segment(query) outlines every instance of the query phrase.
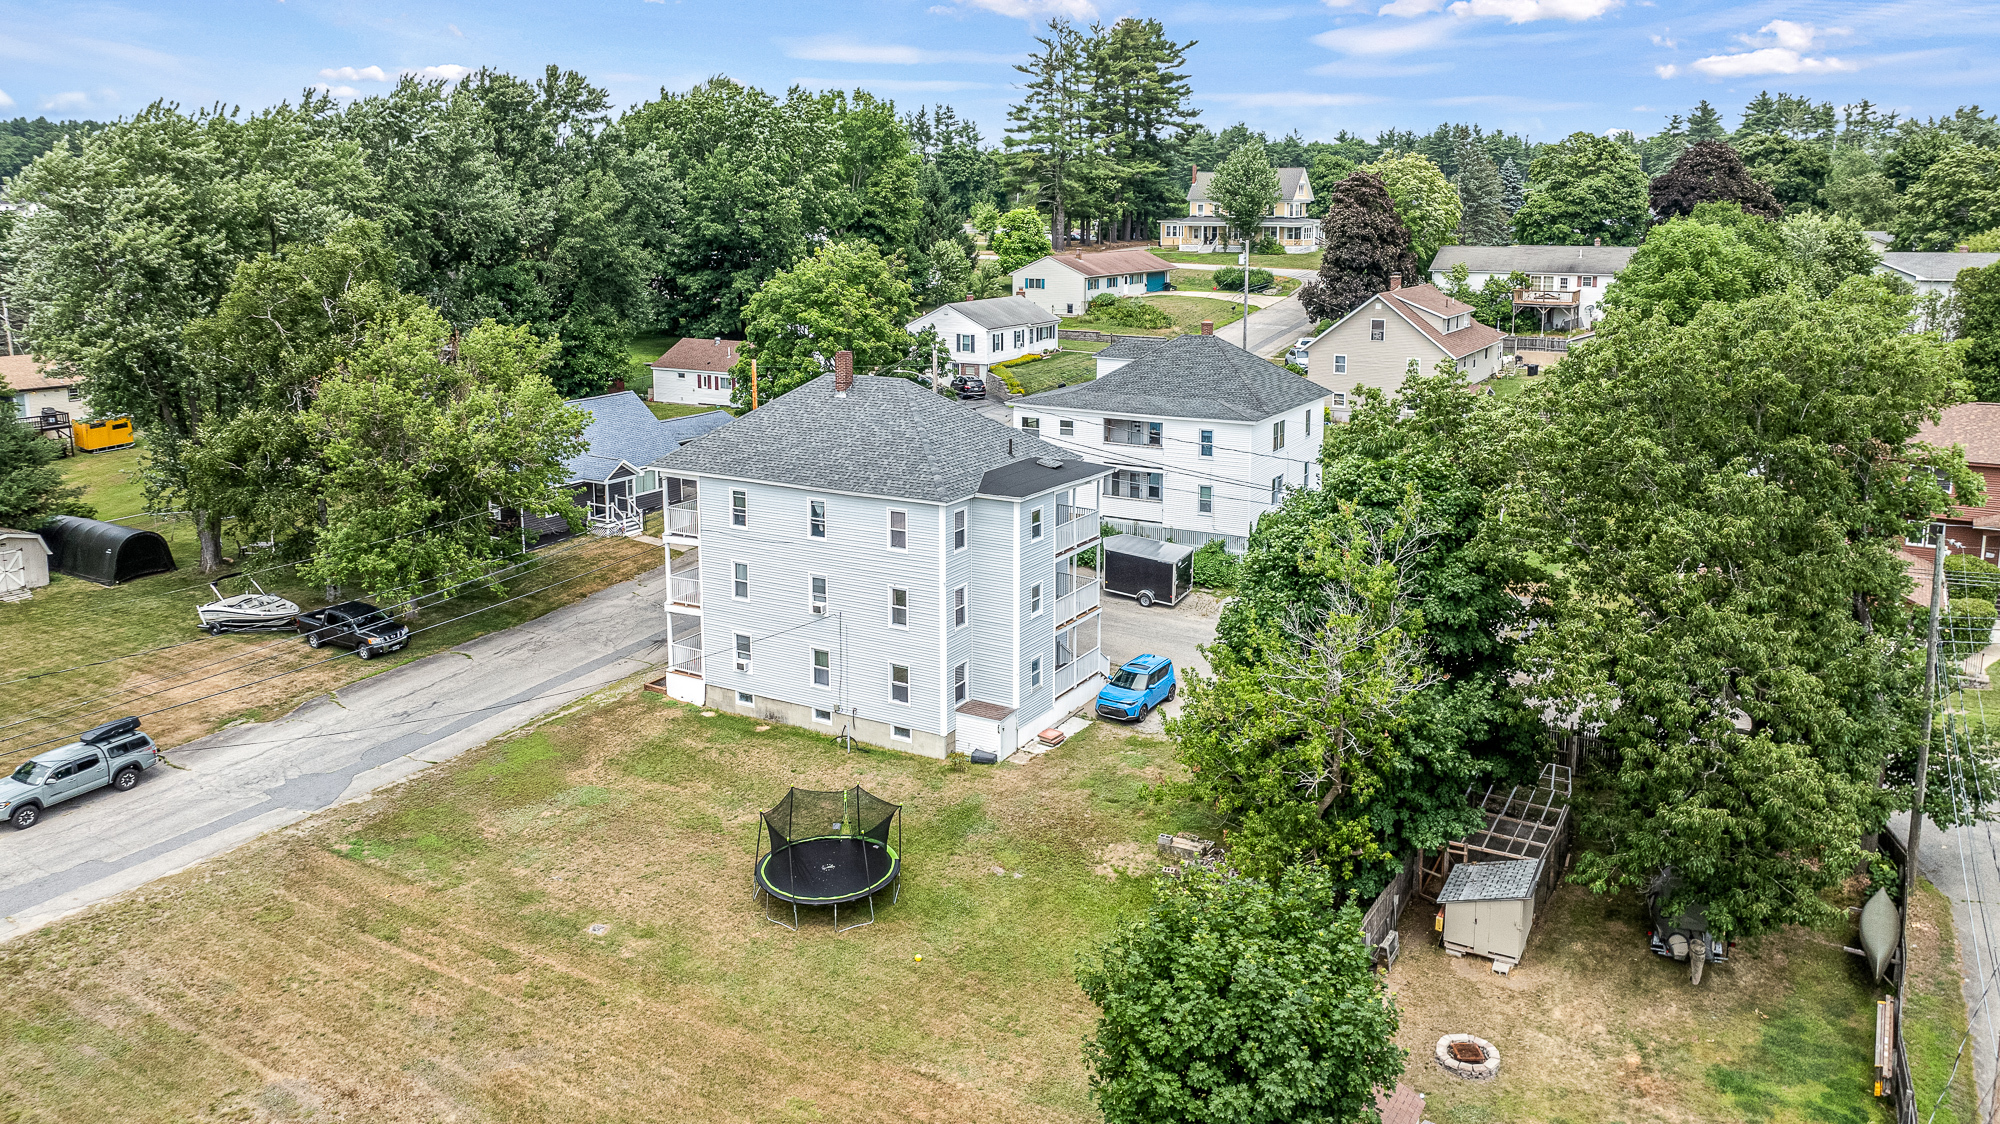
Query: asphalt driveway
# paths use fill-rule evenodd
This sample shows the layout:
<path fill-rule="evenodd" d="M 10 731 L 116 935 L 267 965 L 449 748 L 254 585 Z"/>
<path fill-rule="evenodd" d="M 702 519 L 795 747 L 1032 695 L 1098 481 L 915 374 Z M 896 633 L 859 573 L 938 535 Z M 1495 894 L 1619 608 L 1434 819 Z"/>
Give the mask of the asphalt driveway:
<path fill-rule="evenodd" d="M 1197 648 L 1214 640 L 1221 602 L 1206 593 L 1196 592 L 1172 608 L 1158 603 L 1143 609 L 1134 600 L 1105 592 L 1100 597 L 1102 624 L 1100 643 L 1111 671 L 1141 654 L 1163 655 L 1173 660 L 1177 669 L 1195 669 L 1206 675 L 1211 669 Z M 1178 696 L 1152 712 L 1136 726 L 1141 732 L 1163 733 L 1163 716 L 1178 715 L 1184 700 Z"/>

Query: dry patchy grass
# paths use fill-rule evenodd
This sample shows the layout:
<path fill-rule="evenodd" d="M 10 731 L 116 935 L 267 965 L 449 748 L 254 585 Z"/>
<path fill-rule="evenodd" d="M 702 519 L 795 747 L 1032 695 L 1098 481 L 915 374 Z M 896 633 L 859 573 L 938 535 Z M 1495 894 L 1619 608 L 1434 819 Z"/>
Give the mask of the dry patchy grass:
<path fill-rule="evenodd" d="M 938 762 L 874 750 L 846 755 L 818 734 L 693 710 L 643 692 L 593 701 L 536 731 L 473 752 L 379 799 L 327 815 L 0 949 L 1 1115 L 22 1120 L 542 1120 L 1093 1120 L 1079 1048 L 1094 1013 L 1072 981 L 1073 959 L 1147 896 L 1145 881 L 1115 872 L 1134 865 L 1132 848 L 1162 829 L 1209 826 L 1143 802 L 1140 786 L 1168 760 L 1166 743 L 1099 727 L 1030 765 L 954 770 Z M 794 934 L 764 922 L 748 891 L 758 814 L 792 784 L 829 789 L 855 783 L 906 805 L 904 896 L 871 927 L 835 934 L 823 914 Z"/>

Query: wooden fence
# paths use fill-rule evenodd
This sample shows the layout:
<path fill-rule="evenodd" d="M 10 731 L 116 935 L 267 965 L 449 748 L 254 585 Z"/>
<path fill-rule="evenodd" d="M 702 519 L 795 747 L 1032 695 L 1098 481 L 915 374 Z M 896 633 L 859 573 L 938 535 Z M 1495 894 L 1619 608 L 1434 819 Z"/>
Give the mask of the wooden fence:
<path fill-rule="evenodd" d="M 1397 877 L 1378 896 L 1364 915 L 1362 926 L 1369 945 L 1381 948 L 1390 934 L 1396 932 L 1402 910 L 1412 898 L 1418 869 L 1418 855 L 1414 853 L 1407 856 Z"/>

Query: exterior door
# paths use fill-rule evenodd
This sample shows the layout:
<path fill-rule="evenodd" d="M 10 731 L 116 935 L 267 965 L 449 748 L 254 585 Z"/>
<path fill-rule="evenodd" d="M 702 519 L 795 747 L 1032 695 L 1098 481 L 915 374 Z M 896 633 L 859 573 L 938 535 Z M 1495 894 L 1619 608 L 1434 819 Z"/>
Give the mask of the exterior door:
<path fill-rule="evenodd" d="M 25 550 L 18 547 L 0 549 L 0 597 L 25 590 L 27 585 Z"/>

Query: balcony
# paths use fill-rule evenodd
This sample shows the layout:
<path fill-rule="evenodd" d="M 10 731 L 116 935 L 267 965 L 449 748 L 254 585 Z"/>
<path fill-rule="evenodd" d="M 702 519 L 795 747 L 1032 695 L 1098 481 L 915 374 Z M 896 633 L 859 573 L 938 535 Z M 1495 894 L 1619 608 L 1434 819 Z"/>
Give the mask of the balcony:
<path fill-rule="evenodd" d="M 699 678 L 703 675 L 703 650 L 701 621 L 699 617 L 669 612 L 669 669 Z"/>
<path fill-rule="evenodd" d="M 1085 652 L 1070 657 L 1059 644 L 1057 654 L 1058 662 L 1053 674 L 1053 688 L 1058 698 L 1093 676 L 1104 673 L 1104 660 L 1099 649 L 1095 647 Z"/>
<path fill-rule="evenodd" d="M 666 509 L 666 534 L 671 539 L 680 539 L 691 543 L 699 540 L 699 512 L 696 500 L 691 499 L 669 504 Z"/>
<path fill-rule="evenodd" d="M 1581 290 L 1559 290 L 1517 289 L 1512 292 L 1512 303 L 1517 307 L 1572 308 L 1578 307 L 1581 295 Z"/>
<path fill-rule="evenodd" d="M 699 610 L 701 603 L 700 561 L 698 549 L 687 549 L 671 560 L 669 575 L 669 602 L 672 607 Z"/>
<path fill-rule="evenodd" d="M 1067 572 L 1059 571 L 1056 576 L 1056 596 L 1054 606 L 1054 618 L 1058 629 L 1099 606 L 1099 581 L 1095 576 L 1079 579 Z"/>
<path fill-rule="evenodd" d="M 59 432 L 68 432 L 71 427 L 71 416 L 66 412 L 56 410 L 52 407 L 43 407 L 39 414 L 21 416 L 21 421 L 40 433 Z"/>
<path fill-rule="evenodd" d="M 1094 542 L 1099 538 L 1100 532 L 1099 510 L 1095 508 L 1086 508 L 1058 503 L 1055 508 L 1055 520 L 1051 531 L 1054 553 L 1059 557 L 1067 552 Z"/>

